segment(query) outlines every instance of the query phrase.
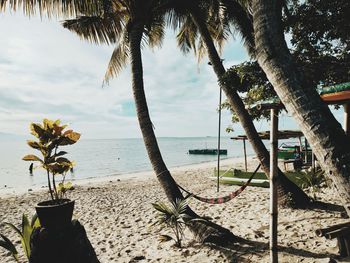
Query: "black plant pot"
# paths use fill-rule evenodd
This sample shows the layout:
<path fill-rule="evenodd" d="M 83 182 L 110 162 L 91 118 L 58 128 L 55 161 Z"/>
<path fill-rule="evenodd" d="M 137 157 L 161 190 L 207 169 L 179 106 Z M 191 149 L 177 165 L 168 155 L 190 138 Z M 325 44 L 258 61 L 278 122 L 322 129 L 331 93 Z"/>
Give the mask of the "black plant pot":
<path fill-rule="evenodd" d="M 74 208 L 75 201 L 68 199 L 61 199 L 57 200 L 54 200 L 39 202 L 35 208 L 42 227 L 49 229 L 59 229 L 71 224 L 72 216 Z"/>

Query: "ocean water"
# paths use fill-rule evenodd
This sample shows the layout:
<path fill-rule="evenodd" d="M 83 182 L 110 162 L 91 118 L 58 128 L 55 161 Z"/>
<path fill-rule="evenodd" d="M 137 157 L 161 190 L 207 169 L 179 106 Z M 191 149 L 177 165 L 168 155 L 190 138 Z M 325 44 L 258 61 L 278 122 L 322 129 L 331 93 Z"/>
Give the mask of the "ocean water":
<path fill-rule="evenodd" d="M 94 140 L 82 140 L 74 145 L 60 148 L 68 152 L 67 158 L 76 162 L 73 174 L 67 173 L 67 180 L 76 180 L 108 176 L 116 176 L 128 173 L 152 170 L 142 139 L 116 139 Z M 26 145 L 25 140 L 1 141 L 0 158 L 0 191 L 4 189 L 29 188 L 35 186 L 46 186 L 46 173 L 41 169 L 34 169 L 33 176 L 29 174 L 29 169 L 30 162 L 26 162 L 21 160 L 24 155 L 29 154 L 38 154 L 38 152 Z M 213 137 L 200 137 L 192 138 L 158 138 L 159 146 L 166 164 L 168 168 L 185 165 L 218 160 L 216 155 L 190 155 L 186 152 L 190 149 L 205 148 L 217 148 L 217 138 Z M 242 142 L 232 140 L 227 137 L 221 139 L 221 149 L 228 149 L 228 155 L 221 156 L 222 159 L 227 158 L 243 156 L 243 149 Z M 250 156 L 253 152 L 249 144 L 247 144 L 247 152 Z"/>

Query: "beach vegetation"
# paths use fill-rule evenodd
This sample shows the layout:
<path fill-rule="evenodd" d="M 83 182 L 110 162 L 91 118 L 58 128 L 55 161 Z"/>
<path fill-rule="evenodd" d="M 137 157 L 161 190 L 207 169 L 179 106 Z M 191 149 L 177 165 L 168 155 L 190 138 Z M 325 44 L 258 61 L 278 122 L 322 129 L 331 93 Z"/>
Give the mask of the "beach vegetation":
<path fill-rule="evenodd" d="M 34 229 L 41 226 L 38 218 L 36 214 L 33 216 L 31 221 L 30 222 L 28 218 L 24 213 L 22 216 L 22 222 L 20 227 L 19 228 L 15 226 L 15 225 L 11 223 L 5 222 L 2 223 L 1 226 L 6 226 L 13 230 L 17 234 L 20 239 L 23 251 L 29 261 L 31 251 L 30 240 L 31 235 Z M 19 262 L 18 252 L 13 242 L 8 239 L 5 235 L 1 234 L 0 235 L 2 237 L 2 241 L 0 238 L 0 246 L 4 248 L 9 251 L 14 259 L 18 262 Z"/>
<path fill-rule="evenodd" d="M 323 187 L 327 187 L 329 184 L 330 180 L 325 177 L 324 171 L 320 170 L 318 170 L 314 172 L 312 171 L 305 171 L 303 175 L 303 177 L 297 177 L 298 180 L 300 180 L 300 183 L 303 189 L 307 189 L 312 195 L 315 201 L 316 199 L 317 201 L 317 193 L 319 193 Z"/>
<path fill-rule="evenodd" d="M 49 190 L 52 200 L 59 200 L 64 198 L 66 191 L 72 188 L 71 183 L 66 183 L 65 180 L 66 173 L 74 166 L 74 162 L 64 157 L 68 153 L 65 151 L 60 151 L 60 147 L 74 144 L 80 139 L 80 134 L 70 129 L 66 129 L 68 125 L 61 125 L 60 120 L 52 120 L 44 119 L 42 124 L 38 123 L 31 123 L 30 126 L 31 134 L 37 138 L 37 140 L 28 140 L 27 143 L 30 147 L 40 152 L 41 156 L 30 154 L 23 157 L 24 161 L 38 162 L 40 167 L 46 170 Z M 57 186 L 56 182 L 56 177 L 61 175 L 61 180 Z"/>
<path fill-rule="evenodd" d="M 173 239 L 177 247 L 181 247 L 182 243 L 181 243 L 184 236 L 184 231 L 190 223 L 193 218 L 189 216 L 186 212 L 187 204 L 186 200 L 181 200 L 177 199 L 177 200 L 169 205 L 163 202 L 153 203 L 152 202 L 152 206 L 157 210 L 156 218 L 156 222 L 152 225 L 158 225 L 165 226 L 171 229 L 174 236 L 172 237 L 168 235 L 160 235 L 160 241 L 167 241 Z"/>

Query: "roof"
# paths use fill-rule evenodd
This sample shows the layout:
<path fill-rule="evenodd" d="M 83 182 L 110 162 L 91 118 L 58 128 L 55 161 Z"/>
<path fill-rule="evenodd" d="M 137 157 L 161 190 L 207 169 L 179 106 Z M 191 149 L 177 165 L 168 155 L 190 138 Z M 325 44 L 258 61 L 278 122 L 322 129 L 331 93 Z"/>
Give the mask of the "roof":
<path fill-rule="evenodd" d="M 278 138 L 279 139 L 280 139 L 299 138 L 304 136 L 302 132 L 298 130 L 282 130 L 277 132 L 279 133 L 277 134 Z M 270 138 L 270 131 L 264 131 L 258 133 L 260 138 L 263 140 L 271 139 Z M 239 135 L 235 137 L 231 137 L 231 139 L 236 140 L 246 140 L 248 139 L 246 135 Z"/>

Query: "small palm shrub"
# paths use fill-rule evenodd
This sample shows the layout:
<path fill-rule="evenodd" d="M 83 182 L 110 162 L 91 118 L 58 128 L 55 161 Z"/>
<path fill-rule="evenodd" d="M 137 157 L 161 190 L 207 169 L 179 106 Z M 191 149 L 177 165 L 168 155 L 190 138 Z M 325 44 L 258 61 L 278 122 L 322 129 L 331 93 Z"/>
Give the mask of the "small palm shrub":
<path fill-rule="evenodd" d="M 161 240 L 166 240 L 173 239 L 176 246 L 181 247 L 181 242 L 184 235 L 184 231 L 193 219 L 193 218 L 186 214 L 187 204 L 185 200 L 181 200 L 177 199 L 176 201 L 171 203 L 170 206 L 163 202 L 152 203 L 152 205 L 157 211 L 156 217 L 157 221 L 152 225 L 164 225 L 172 230 L 174 237 L 163 235 L 161 236 Z"/>
<path fill-rule="evenodd" d="M 34 229 L 40 226 L 40 224 L 37 215 L 35 214 L 32 218 L 31 222 L 29 222 L 28 217 L 24 214 L 23 213 L 22 219 L 22 223 L 20 228 L 16 227 L 14 224 L 6 222 L 2 223 L 1 226 L 5 226 L 9 227 L 17 233 L 21 241 L 22 248 L 29 262 L 30 252 L 31 254 L 30 239 L 31 235 Z M 18 252 L 13 242 L 8 239 L 7 237 L 2 234 L 0 234 L 1 237 L 0 242 L 0 246 L 9 251 L 17 263 L 18 261 L 19 263 Z"/>
<path fill-rule="evenodd" d="M 322 187 L 324 187 L 328 185 L 328 181 L 324 174 L 324 171 L 320 170 L 319 170 L 315 172 L 311 171 L 306 171 L 303 177 L 304 178 L 299 178 L 301 181 L 301 186 L 303 189 L 307 189 L 313 196 L 313 197 L 316 201 L 317 197 L 316 194 L 320 192 Z"/>

